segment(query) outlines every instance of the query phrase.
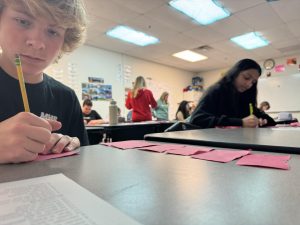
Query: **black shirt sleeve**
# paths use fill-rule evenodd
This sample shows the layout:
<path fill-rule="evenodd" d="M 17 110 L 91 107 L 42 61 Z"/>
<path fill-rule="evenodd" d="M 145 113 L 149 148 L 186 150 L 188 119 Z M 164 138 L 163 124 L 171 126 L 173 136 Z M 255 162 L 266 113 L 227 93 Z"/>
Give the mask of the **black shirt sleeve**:
<path fill-rule="evenodd" d="M 98 111 L 92 110 L 90 116 L 91 120 L 95 120 L 102 119 L 102 117 L 96 112 Z"/>
<path fill-rule="evenodd" d="M 199 126 L 201 128 L 213 128 L 217 126 L 242 126 L 242 119 L 240 118 L 231 116 L 230 109 L 232 102 L 230 102 L 230 98 L 226 92 L 222 91 L 223 89 L 217 86 L 213 86 L 207 91 L 200 101 L 198 105 L 192 115 L 190 122 L 195 125 Z"/>

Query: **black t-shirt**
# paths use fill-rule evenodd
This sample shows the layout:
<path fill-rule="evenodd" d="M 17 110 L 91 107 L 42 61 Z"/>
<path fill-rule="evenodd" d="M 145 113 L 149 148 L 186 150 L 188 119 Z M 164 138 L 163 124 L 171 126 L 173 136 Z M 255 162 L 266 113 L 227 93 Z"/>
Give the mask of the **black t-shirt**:
<path fill-rule="evenodd" d="M 83 113 L 83 119 L 87 121 L 88 122 L 92 120 L 96 120 L 101 119 L 103 118 L 94 110 L 90 110 L 92 111 L 88 114 Z"/>
<path fill-rule="evenodd" d="M 211 86 L 203 96 L 195 110 L 191 116 L 190 123 L 199 126 L 199 128 L 212 128 L 218 126 L 242 126 L 243 122 L 242 121 L 243 118 L 249 116 L 250 113 L 249 108 L 249 103 L 255 104 L 248 99 L 245 94 L 237 92 L 233 87 L 226 87 L 219 84 L 214 84 L 216 85 Z M 266 114 L 262 113 L 254 106 L 254 115 L 258 118 L 267 119 L 267 123 L 266 126 L 273 126 L 276 124 L 273 119 Z"/>
<path fill-rule="evenodd" d="M 45 74 L 43 76 L 43 81 L 37 84 L 25 84 L 30 108 L 30 111 L 36 115 L 44 118 L 53 119 L 62 122 L 62 128 L 55 132 L 79 138 L 82 146 L 88 145 L 88 140 L 87 133 L 84 126 L 81 109 L 79 102 L 74 91 L 70 88 L 57 81 Z M 24 110 L 21 93 L 18 80 L 10 76 L 1 68 L 0 69 L 0 122 L 9 118 Z"/>

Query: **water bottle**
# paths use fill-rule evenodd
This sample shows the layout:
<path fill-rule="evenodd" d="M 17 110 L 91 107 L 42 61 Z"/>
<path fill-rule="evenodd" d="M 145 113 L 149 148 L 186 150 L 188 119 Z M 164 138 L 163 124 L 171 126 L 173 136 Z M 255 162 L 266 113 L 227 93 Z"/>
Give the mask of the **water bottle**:
<path fill-rule="evenodd" d="M 118 123 L 118 108 L 116 104 L 116 101 L 112 100 L 110 103 L 109 108 L 109 123 L 110 125 L 114 125 Z"/>

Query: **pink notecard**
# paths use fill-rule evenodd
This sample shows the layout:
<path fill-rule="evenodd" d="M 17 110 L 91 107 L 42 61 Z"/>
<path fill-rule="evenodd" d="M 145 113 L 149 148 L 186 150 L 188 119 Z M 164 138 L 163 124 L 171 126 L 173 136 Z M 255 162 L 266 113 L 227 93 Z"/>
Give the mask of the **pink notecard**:
<path fill-rule="evenodd" d="M 193 158 L 205 160 L 220 162 L 226 163 L 238 158 L 242 157 L 242 156 L 250 154 L 252 152 L 249 150 L 215 150 L 205 153 L 194 155 L 191 157 Z"/>
<path fill-rule="evenodd" d="M 226 129 L 235 129 L 242 128 L 242 126 L 218 126 L 215 128 Z"/>
<path fill-rule="evenodd" d="M 150 151 L 159 152 L 161 153 L 169 150 L 173 150 L 181 148 L 185 147 L 183 146 L 185 145 L 169 144 L 160 144 L 160 145 L 145 147 L 143 147 L 138 149 L 143 150 Z"/>
<path fill-rule="evenodd" d="M 80 150 L 78 149 L 75 150 L 61 153 L 56 154 L 54 153 L 45 155 L 39 154 L 37 158 L 33 161 L 42 161 L 51 159 L 64 157 L 73 155 L 78 154 L 79 154 Z"/>
<path fill-rule="evenodd" d="M 208 152 L 214 149 L 209 147 L 193 146 L 184 146 L 184 147 L 176 149 L 171 149 L 166 151 L 166 153 L 171 154 L 183 155 L 188 156 L 203 153 Z"/>
<path fill-rule="evenodd" d="M 245 156 L 239 160 L 238 160 L 236 164 L 239 165 L 257 166 L 264 167 L 268 167 L 282 169 L 287 170 L 289 169 L 288 160 L 290 159 L 290 155 L 284 155 L 286 156 L 279 155 L 275 155 L 255 154 L 251 154 Z"/>
<path fill-rule="evenodd" d="M 300 127 L 300 122 L 294 122 L 289 124 L 291 125 L 289 126 L 296 127 Z"/>
<path fill-rule="evenodd" d="M 158 145 L 147 141 L 141 140 L 128 140 L 126 141 L 113 142 L 105 143 L 100 143 L 103 145 L 114 147 L 122 149 L 128 149 L 144 147 Z"/>

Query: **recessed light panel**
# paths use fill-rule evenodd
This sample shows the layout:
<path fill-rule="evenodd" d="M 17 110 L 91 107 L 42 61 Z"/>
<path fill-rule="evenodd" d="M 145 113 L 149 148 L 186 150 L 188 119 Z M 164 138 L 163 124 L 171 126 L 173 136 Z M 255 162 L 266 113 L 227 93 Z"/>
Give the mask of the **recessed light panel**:
<path fill-rule="evenodd" d="M 234 37 L 230 39 L 232 41 L 238 45 L 244 48 L 249 50 L 261 47 L 266 46 L 269 44 L 269 41 L 260 36 L 259 34 L 255 32 L 250 32 L 252 33 L 247 33 L 243 35 Z"/>
<path fill-rule="evenodd" d="M 111 37 L 115 38 L 141 46 L 145 46 L 158 43 L 159 41 L 159 39 L 155 37 L 151 36 L 139 31 L 137 31 L 129 27 L 125 26 L 118 26 L 109 31 L 105 34 Z"/>
<path fill-rule="evenodd" d="M 203 55 L 199 54 L 189 50 L 187 50 L 173 54 L 173 56 L 190 62 L 195 62 L 207 59 L 207 57 Z"/>
<path fill-rule="evenodd" d="M 227 17 L 230 16 L 230 12 L 223 7 L 221 5 L 218 1 L 214 0 L 173 0 L 169 2 L 170 6 L 192 18 L 198 22 L 203 25 L 207 25 L 210 24 Z"/>

